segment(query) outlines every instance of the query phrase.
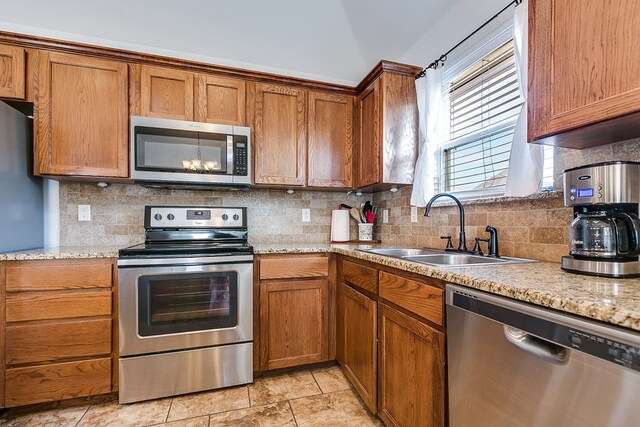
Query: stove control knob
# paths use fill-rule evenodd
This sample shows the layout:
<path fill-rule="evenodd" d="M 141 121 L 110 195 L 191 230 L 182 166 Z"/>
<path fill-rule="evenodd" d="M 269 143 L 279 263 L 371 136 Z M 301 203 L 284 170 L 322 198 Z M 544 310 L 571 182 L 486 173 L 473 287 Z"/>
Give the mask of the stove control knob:
<path fill-rule="evenodd" d="M 162 215 L 158 213 L 157 213 L 154 215 L 154 219 L 158 221 L 162 220 Z"/>
<path fill-rule="evenodd" d="M 223 221 L 227 221 L 228 220 L 228 216 L 227 214 L 223 214 L 222 217 Z"/>
<path fill-rule="evenodd" d="M 174 215 L 170 213 L 170 214 L 167 215 L 167 219 L 171 221 L 175 219 L 175 216 Z"/>
<path fill-rule="evenodd" d="M 238 221 L 240 218 L 241 217 L 237 214 L 234 214 L 233 216 L 233 220 Z"/>

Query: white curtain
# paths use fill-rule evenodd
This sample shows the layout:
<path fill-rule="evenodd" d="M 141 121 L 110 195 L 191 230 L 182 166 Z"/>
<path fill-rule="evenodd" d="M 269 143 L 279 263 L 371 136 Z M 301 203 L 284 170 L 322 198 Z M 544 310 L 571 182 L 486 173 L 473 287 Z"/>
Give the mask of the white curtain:
<path fill-rule="evenodd" d="M 521 4 L 516 7 L 514 13 L 514 42 L 515 58 L 519 87 L 521 95 L 525 101 L 522 106 L 515 128 L 511 151 L 505 191 L 505 196 L 513 196 L 520 197 L 529 195 L 538 191 L 542 185 L 543 173 L 544 148 L 540 145 L 527 143 L 527 72 L 528 33 L 527 20 L 528 1 L 524 0 Z"/>
<path fill-rule="evenodd" d="M 419 154 L 415 169 L 413 187 L 410 205 L 424 207 L 435 192 L 434 184 L 437 172 L 436 152 L 438 143 L 437 138 L 441 121 L 442 99 L 442 66 L 437 69 L 427 69 L 425 77 L 415 80 L 419 118 Z"/>

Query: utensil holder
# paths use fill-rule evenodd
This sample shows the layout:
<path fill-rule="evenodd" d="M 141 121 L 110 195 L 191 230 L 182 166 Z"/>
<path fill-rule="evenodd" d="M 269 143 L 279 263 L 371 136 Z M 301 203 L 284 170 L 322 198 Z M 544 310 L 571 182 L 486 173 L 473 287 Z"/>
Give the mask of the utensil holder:
<path fill-rule="evenodd" d="M 373 223 L 359 223 L 358 226 L 359 236 L 359 240 L 364 241 L 368 241 L 373 240 Z"/>

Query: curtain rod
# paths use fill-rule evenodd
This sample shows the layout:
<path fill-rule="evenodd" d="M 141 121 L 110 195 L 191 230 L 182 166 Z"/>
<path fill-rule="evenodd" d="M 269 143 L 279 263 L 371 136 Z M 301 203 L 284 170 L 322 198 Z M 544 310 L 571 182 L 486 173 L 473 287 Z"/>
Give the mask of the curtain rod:
<path fill-rule="evenodd" d="M 481 30 L 505 11 L 511 6 L 514 5 L 516 6 L 522 3 L 523 0 L 513 0 L 502 9 L 461 41 L 454 46 L 445 53 L 431 63 L 418 74 L 414 77 L 417 79 L 424 77 L 427 69 L 435 69 L 439 66 L 442 66 L 450 53 L 472 37 Z"/>

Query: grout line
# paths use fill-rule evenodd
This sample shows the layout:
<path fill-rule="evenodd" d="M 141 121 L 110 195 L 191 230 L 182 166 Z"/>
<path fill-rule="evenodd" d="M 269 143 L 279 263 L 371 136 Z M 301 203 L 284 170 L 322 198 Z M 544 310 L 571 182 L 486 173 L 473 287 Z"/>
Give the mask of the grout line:
<path fill-rule="evenodd" d="M 164 423 L 167 423 L 169 414 L 172 408 L 172 403 L 173 405 L 174 398 L 171 398 L 171 402 L 170 403 L 169 408 L 165 417 Z"/>
<path fill-rule="evenodd" d="M 90 404 L 89 404 L 83 414 L 75 425 L 77 427 L 81 422 L 84 417 L 85 417 L 92 405 Z"/>
<path fill-rule="evenodd" d="M 253 405 L 251 399 L 251 394 L 249 389 L 249 385 L 246 386 L 248 398 L 249 404 L 249 408 L 253 407 Z"/>
<path fill-rule="evenodd" d="M 319 391 L 320 389 L 320 394 L 325 394 L 322 388 L 318 382 L 312 370 L 308 371 L 310 372 L 314 381 L 318 387 Z"/>
<path fill-rule="evenodd" d="M 298 426 L 297 418 L 296 420 L 295 414 L 291 405 L 290 400 L 287 400 L 287 404 L 288 404 L 292 415 L 294 420 L 294 424 L 296 425 L 296 427 Z"/>

